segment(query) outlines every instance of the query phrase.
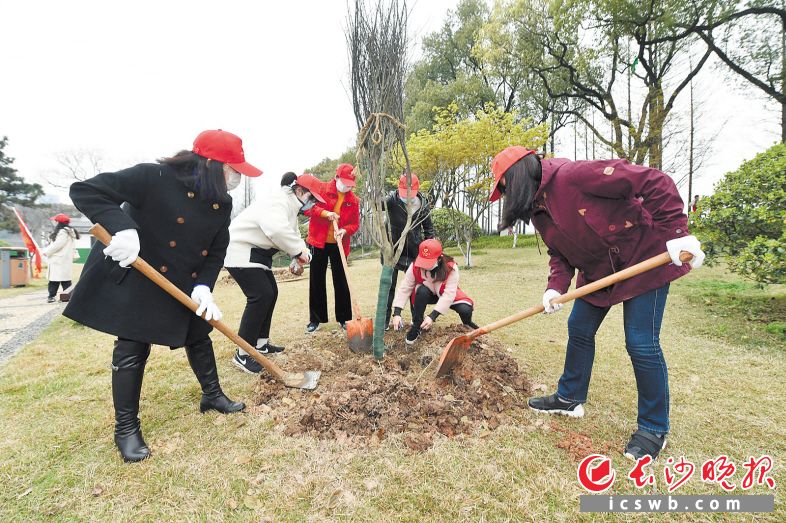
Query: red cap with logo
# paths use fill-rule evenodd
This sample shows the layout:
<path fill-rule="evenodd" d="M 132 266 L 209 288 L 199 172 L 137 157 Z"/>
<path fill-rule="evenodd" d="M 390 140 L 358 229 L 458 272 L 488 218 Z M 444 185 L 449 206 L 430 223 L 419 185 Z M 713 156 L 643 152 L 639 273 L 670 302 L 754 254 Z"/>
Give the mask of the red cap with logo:
<path fill-rule="evenodd" d="M 324 183 L 314 176 L 306 173 L 298 176 L 295 181 L 296 184 L 306 189 L 320 202 L 325 203 L 325 200 L 321 194 L 321 190 Z"/>
<path fill-rule="evenodd" d="M 496 155 L 492 162 L 491 170 L 494 177 L 494 181 L 489 201 L 496 201 L 502 196 L 498 189 L 498 185 L 501 178 L 508 169 L 522 158 L 530 154 L 536 154 L 536 151 L 528 149 L 522 146 L 511 146 L 506 148 Z"/>
<path fill-rule="evenodd" d="M 337 179 L 341 181 L 345 186 L 350 187 L 354 187 L 356 184 L 356 178 L 354 172 L 354 166 L 350 164 L 346 163 L 342 163 L 337 167 L 336 171 L 336 175 Z"/>
<path fill-rule="evenodd" d="M 257 177 L 263 174 L 261 170 L 246 162 L 242 145 L 242 140 L 236 135 L 232 133 L 220 129 L 216 130 L 207 130 L 200 133 L 194 141 L 193 145 L 192 152 L 209 159 L 227 164 L 242 174 L 251 177 Z"/>
<path fill-rule="evenodd" d="M 407 190 L 408 192 L 407 183 L 407 175 L 402 175 L 399 181 L 398 192 L 401 198 L 407 198 Z M 420 185 L 418 177 L 414 174 L 411 174 L 411 186 L 410 195 L 415 196 L 419 190 Z"/>
<path fill-rule="evenodd" d="M 63 223 L 66 224 L 70 223 L 70 217 L 65 214 L 61 213 L 58 214 L 50 218 L 50 220 L 53 220 L 59 223 Z"/>
<path fill-rule="evenodd" d="M 427 239 L 420 243 L 418 255 L 414 263 L 415 266 L 424 269 L 432 269 L 434 266 L 437 260 L 442 254 L 442 245 L 437 239 Z"/>

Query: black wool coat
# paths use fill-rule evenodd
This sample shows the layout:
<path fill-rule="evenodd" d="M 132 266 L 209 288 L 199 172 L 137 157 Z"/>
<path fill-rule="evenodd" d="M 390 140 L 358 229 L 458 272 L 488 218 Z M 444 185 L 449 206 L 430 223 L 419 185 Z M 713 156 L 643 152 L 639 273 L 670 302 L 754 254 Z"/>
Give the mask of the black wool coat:
<path fill-rule="evenodd" d="M 408 233 L 405 246 L 399 259 L 396 264 L 396 269 L 406 271 L 409 266 L 417 258 L 419 244 L 426 239 L 433 239 L 435 235 L 429 202 L 419 191 L 417 195 L 421 202 L 421 206 L 412 217 L 412 227 Z M 399 240 L 406 224 L 407 214 L 406 204 L 398 196 L 398 191 L 393 191 L 386 199 L 387 212 L 391 227 L 392 237 L 394 243 Z"/>
<path fill-rule="evenodd" d="M 156 164 L 141 164 L 113 173 L 103 173 L 85 181 L 74 183 L 69 191 L 74 205 L 94 223 L 99 223 L 112 234 L 130 228 L 136 229 L 140 239 L 140 256 L 189 296 L 196 284 L 207 285 L 212 290 L 223 262 L 229 240 L 228 229 L 232 205 L 230 199 L 200 199 L 197 191 L 178 179 L 176 171 L 169 166 Z M 174 349 L 206 338 L 213 328 L 132 267 L 124 268 L 103 253 L 104 245 L 96 241 L 63 315 L 94 329 L 131 340 L 169 346 Z"/>

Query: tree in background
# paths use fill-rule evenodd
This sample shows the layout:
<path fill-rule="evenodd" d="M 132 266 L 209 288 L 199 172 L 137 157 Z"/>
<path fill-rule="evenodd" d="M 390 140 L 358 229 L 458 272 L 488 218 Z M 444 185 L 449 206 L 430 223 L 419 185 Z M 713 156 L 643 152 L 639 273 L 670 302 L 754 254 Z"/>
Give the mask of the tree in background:
<path fill-rule="evenodd" d="M 435 123 L 432 130 L 423 129 L 411 135 L 407 141 L 412 168 L 420 177 L 431 181 L 431 192 L 437 203 L 462 212 L 450 215 L 457 218 L 463 213 L 469 216 L 473 224 L 479 222 L 489 209 L 491 204 L 488 200 L 493 179 L 490 170 L 491 161 L 496 154 L 507 146 L 514 145 L 536 148 L 544 142 L 547 132 L 546 124 L 529 128 L 527 119 L 519 121 L 517 112 L 506 112 L 503 108 L 489 104 L 482 110 L 477 111 L 468 118 L 460 118 L 457 105 L 452 104 L 445 108 L 435 111 Z M 456 221 L 455 228 L 460 237 L 459 245 L 464 255 L 466 268 L 472 266 L 471 245 L 476 229 Z"/>
<path fill-rule="evenodd" d="M 36 205 L 36 200 L 44 194 L 42 186 L 36 183 L 30 184 L 24 182 L 23 178 L 17 175 L 16 169 L 12 167 L 14 159 L 6 155 L 4 150 L 8 143 L 8 138 L 4 136 L 0 141 L 0 228 L 12 231 L 17 231 L 19 226 L 15 216 L 9 207 L 15 205 L 32 206 Z"/>
<path fill-rule="evenodd" d="M 728 174 L 716 185 L 714 194 L 699 201 L 697 212 L 691 215 L 692 221 L 691 228 L 701 239 L 709 257 L 725 256 L 731 271 L 763 283 L 786 283 L 786 142 L 774 146 L 744 164 L 737 170 Z"/>

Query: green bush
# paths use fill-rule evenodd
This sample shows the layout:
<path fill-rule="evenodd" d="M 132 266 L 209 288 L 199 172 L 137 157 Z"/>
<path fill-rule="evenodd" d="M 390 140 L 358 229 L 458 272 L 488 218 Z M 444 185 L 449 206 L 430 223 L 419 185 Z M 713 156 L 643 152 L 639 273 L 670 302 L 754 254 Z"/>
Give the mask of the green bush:
<path fill-rule="evenodd" d="M 466 233 L 470 233 L 472 238 L 480 237 L 481 231 L 480 226 L 476 223 L 467 215 L 455 209 L 447 208 L 438 208 L 432 210 L 431 214 L 436 236 L 441 242 L 444 245 L 454 244 L 466 241 Z"/>
<path fill-rule="evenodd" d="M 762 283 L 786 283 L 786 143 L 774 146 L 744 164 L 737 170 L 728 174 L 715 186 L 715 194 L 700 201 L 696 212 L 691 214 L 691 228 L 703 243 L 709 261 L 720 256 L 726 256 L 730 270 L 741 275 Z"/>

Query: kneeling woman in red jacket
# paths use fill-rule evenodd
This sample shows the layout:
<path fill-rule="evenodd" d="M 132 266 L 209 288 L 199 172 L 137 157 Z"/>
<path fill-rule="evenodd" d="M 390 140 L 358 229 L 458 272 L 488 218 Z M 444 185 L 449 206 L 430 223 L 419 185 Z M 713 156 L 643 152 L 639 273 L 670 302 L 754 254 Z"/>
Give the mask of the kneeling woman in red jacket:
<path fill-rule="evenodd" d="M 459 288 L 459 273 L 458 268 L 452 257 L 443 254 L 441 243 L 433 238 L 421 242 L 416 260 L 408 267 L 403 280 L 397 289 L 393 304 L 393 328 L 398 331 L 404 327 L 401 312 L 408 299 L 410 299 L 413 323 L 406 336 L 406 343 L 412 346 L 418 338 L 422 330 L 429 330 L 440 315 L 446 313 L 448 309 L 452 309 L 458 313 L 463 324 L 476 328 L 478 327 L 471 321 L 475 303 Z M 426 304 L 436 304 L 432 312 L 424 318 Z"/>
<path fill-rule="evenodd" d="M 659 342 L 659 334 L 670 282 L 686 274 L 691 268 L 679 260 L 680 251 L 685 250 L 694 256 L 692 267 L 700 267 L 704 257 L 698 239 L 689 235 L 683 202 L 672 179 L 657 169 L 631 164 L 624 160 L 572 161 L 558 158 L 541 160 L 534 152 L 519 146 L 511 146 L 499 153 L 491 164 L 495 180 L 490 201 L 506 197 L 499 229 L 507 228 L 517 221 L 532 222 L 548 247 L 550 271 L 542 302 L 547 314 L 562 309 L 562 304 L 552 305 L 550 301 L 567 291 L 577 270 L 576 287 L 595 281 L 668 250 L 673 262 L 575 300 L 568 322 L 568 340 L 564 368 L 555 394 L 529 399 L 529 406 L 535 411 L 581 417 L 584 413 L 595 352 L 595 334 L 612 306 L 622 302 L 626 348 L 632 363 L 638 391 L 638 429 L 632 436 L 624 452 L 628 458 L 637 459 L 647 455 L 655 459 L 665 445 L 669 426 L 669 396 L 667 367 Z"/>

